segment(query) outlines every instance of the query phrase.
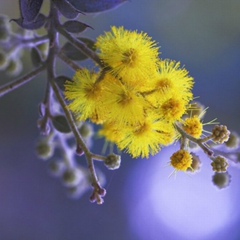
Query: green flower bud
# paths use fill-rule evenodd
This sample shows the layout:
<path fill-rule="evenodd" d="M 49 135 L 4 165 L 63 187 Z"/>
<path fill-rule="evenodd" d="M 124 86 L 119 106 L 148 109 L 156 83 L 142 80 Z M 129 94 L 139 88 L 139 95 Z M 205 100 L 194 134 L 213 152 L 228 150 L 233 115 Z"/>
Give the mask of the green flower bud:
<path fill-rule="evenodd" d="M 10 60 L 10 61 L 6 69 L 6 71 L 9 75 L 14 76 L 16 76 L 20 74 L 22 70 L 23 66 L 22 68 L 22 64 L 20 60 Z"/>
<path fill-rule="evenodd" d="M 240 141 L 239 136 L 237 133 L 233 132 L 231 132 L 229 138 L 227 142 L 225 142 L 226 146 L 229 148 L 235 149 L 236 148 L 239 146 L 239 139 Z"/>
<path fill-rule="evenodd" d="M 7 42 L 9 39 L 11 30 L 9 21 L 8 17 L 4 15 L 0 15 L 0 42 Z"/>
<path fill-rule="evenodd" d="M 121 157 L 119 155 L 111 154 L 107 156 L 104 162 L 105 165 L 108 169 L 113 170 L 118 169 L 120 167 L 121 161 Z"/>
<path fill-rule="evenodd" d="M 227 172 L 223 173 L 217 173 L 217 172 L 213 175 L 212 180 L 213 182 L 215 186 L 216 186 L 220 189 L 224 188 L 228 186 L 229 186 L 229 185 L 231 181 L 231 177 Z"/>
<path fill-rule="evenodd" d="M 0 50 L 0 70 L 5 70 L 8 65 L 9 61 L 9 59 L 6 53 Z"/>
<path fill-rule="evenodd" d="M 68 169 L 63 173 L 62 180 L 64 185 L 68 187 L 73 187 L 78 185 L 84 178 L 84 174 L 80 169 L 76 168 L 71 168 L 73 169 Z"/>
<path fill-rule="evenodd" d="M 36 150 L 37 154 L 41 159 L 46 160 L 52 157 L 53 156 L 54 148 L 52 144 L 45 139 L 42 140 L 41 139 L 37 145 Z"/>
<path fill-rule="evenodd" d="M 49 167 L 50 173 L 54 176 L 59 177 L 63 175 L 63 173 L 66 169 L 66 165 L 64 161 L 57 159 L 52 160 L 49 164 L 48 169 Z"/>
<path fill-rule="evenodd" d="M 93 128 L 91 124 L 87 123 L 83 123 L 79 130 L 82 137 L 84 138 L 88 138 L 92 136 L 93 134 Z"/>
<path fill-rule="evenodd" d="M 192 158 L 192 162 L 191 167 L 187 169 L 188 172 L 195 173 L 199 171 L 201 167 L 201 162 L 199 158 L 196 154 L 192 153 L 191 152 Z"/>

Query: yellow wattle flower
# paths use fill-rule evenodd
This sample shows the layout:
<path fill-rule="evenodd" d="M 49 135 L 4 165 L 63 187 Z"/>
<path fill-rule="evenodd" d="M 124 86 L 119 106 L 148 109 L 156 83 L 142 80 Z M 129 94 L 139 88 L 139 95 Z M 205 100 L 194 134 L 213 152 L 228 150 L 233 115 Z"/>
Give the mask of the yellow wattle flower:
<path fill-rule="evenodd" d="M 76 114 L 77 119 L 81 121 L 91 118 L 93 122 L 97 123 L 101 123 L 105 120 L 106 112 L 101 103 L 101 99 L 103 92 L 101 85 L 95 83 L 98 76 L 96 73 L 91 72 L 87 69 L 77 71 L 72 81 L 68 81 L 65 85 L 65 95 L 66 99 L 70 101 L 69 105 L 69 109 Z"/>
<path fill-rule="evenodd" d="M 99 55 L 100 57 L 106 65 L 111 67 L 112 73 L 121 77 L 129 76 L 128 77 L 129 80 L 137 78 L 147 78 L 153 75 L 157 68 L 159 49 L 157 46 L 156 42 L 151 39 L 146 33 L 126 30 L 122 27 L 117 27 L 113 26 L 109 32 L 105 32 L 105 34 L 98 37 L 96 42 L 96 46 L 99 51 Z"/>
<path fill-rule="evenodd" d="M 170 159 L 172 159 L 171 160 L 170 164 L 178 171 L 187 171 L 187 169 L 191 168 L 192 161 L 192 157 L 190 153 L 188 151 L 184 150 L 181 149 L 173 154 Z"/>
<path fill-rule="evenodd" d="M 203 125 L 199 117 L 197 116 L 193 116 L 193 117 L 185 119 L 183 125 L 183 129 L 190 135 L 196 138 L 200 138 L 200 137 L 202 134 L 203 129 Z"/>

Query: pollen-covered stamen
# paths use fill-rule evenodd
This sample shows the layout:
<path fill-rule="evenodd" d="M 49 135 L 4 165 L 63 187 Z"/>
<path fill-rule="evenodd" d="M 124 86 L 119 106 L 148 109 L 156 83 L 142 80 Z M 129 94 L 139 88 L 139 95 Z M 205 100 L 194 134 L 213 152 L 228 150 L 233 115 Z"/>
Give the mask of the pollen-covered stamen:
<path fill-rule="evenodd" d="M 180 119 L 184 113 L 185 111 L 185 107 L 184 102 L 179 99 L 172 98 L 168 100 L 161 106 L 161 111 L 166 119 L 170 121 L 175 121 Z"/>
<path fill-rule="evenodd" d="M 94 100 L 98 98 L 99 96 L 100 91 L 101 93 L 101 89 L 100 84 L 96 83 L 94 85 L 93 83 L 90 87 L 90 85 L 85 88 L 85 93 L 87 98 Z"/>
<path fill-rule="evenodd" d="M 137 52 L 134 48 L 130 48 L 130 49 L 122 54 L 122 63 L 130 66 L 134 66 L 134 64 L 136 60 L 137 56 Z"/>
<path fill-rule="evenodd" d="M 192 156 L 188 151 L 181 149 L 173 154 L 170 159 L 171 159 L 171 165 L 178 171 L 187 171 L 190 167 L 191 169 L 192 160 Z"/>
<path fill-rule="evenodd" d="M 156 89 L 160 91 L 165 92 L 171 89 L 173 86 L 172 82 L 168 78 L 164 78 L 162 79 L 161 79 L 157 82 L 156 87 Z"/>
<path fill-rule="evenodd" d="M 132 101 L 133 98 L 132 98 L 131 94 L 129 94 L 126 92 L 125 92 L 120 95 L 120 99 L 119 99 L 118 103 L 123 106 L 129 105 Z"/>
<path fill-rule="evenodd" d="M 199 138 L 202 134 L 203 129 L 203 125 L 200 120 L 199 117 L 195 116 L 190 118 L 187 118 L 185 121 L 183 125 L 183 129 L 190 135 L 196 138 Z"/>

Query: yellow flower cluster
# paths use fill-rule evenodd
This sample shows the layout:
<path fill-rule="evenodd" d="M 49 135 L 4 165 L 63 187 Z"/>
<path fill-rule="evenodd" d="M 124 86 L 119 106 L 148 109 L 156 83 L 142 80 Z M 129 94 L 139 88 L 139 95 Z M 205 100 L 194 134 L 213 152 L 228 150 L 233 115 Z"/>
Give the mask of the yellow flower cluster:
<path fill-rule="evenodd" d="M 188 72 L 185 68 L 181 68 L 180 63 L 169 60 L 164 60 L 159 58 L 159 49 L 156 43 L 145 33 L 125 30 L 123 27 L 112 27 L 111 31 L 104 34 L 97 39 L 96 45 L 100 57 L 105 67 L 97 73 L 85 69 L 78 71 L 71 82 L 67 82 L 65 90 L 66 99 L 70 101 L 69 106 L 70 110 L 76 114 L 78 120 L 83 121 L 90 119 L 93 123 L 102 124 L 101 135 L 118 146 L 120 150 L 124 150 L 129 153 L 134 157 L 148 157 L 159 152 L 162 146 L 166 146 L 174 142 L 177 134 L 173 124 L 180 120 L 187 109 L 189 102 L 193 97 L 191 90 L 193 86 L 193 78 L 189 76 Z"/>

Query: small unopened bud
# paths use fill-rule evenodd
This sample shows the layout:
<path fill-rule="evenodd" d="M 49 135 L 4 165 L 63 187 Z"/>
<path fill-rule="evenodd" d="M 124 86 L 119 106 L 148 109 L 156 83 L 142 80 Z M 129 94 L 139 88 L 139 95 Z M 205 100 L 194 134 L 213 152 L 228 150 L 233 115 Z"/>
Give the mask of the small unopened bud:
<path fill-rule="evenodd" d="M 77 144 L 76 153 L 77 155 L 82 156 L 84 153 L 83 149 L 78 145 Z"/>
<path fill-rule="evenodd" d="M 46 160 L 52 157 L 53 156 L 54 148 L 52 144 L 47 139 L 44 139 L 40 140 L 36 147 L 36 150 L 37 154 L 41 159 Z"/>
<path fill-rule="evenodd" d="M 73 187 L 78 185 L 84 177 L 84 175 L 81 170 L 77 168 L 72 168 L 74 169 L 69 169 L 64 172 L 62 177 L 63 183 L 65 186 L 69 187 Z"/>
<path fill-rule="evenodd" d="M 216 186 L 220 189 L 224 188 L 228 186 L 229 186 L 229 185 L 231 181 L 231 176 L 226 172 L 224 173 L 215 173 L 212 178 L 212 180 L 215 186 Z"/>
<path fill-rule="evenodd" d="M 0 50 L 0 70 L 5 70 L 8 65 L 9 61 L 9 59 L 6 53 Z"/>
<path fill-rule="evenodd" d="M 105 165 L 108 169 L 113 170 L 118 169 L 120 167 L 121 161 L 121 157 L 119 155 L 111 154 L 107 156 L 104 162 Z"/>
<path fill-rule="evenodd" d="M 192 159 L 192 161 L 191 166 L 186 170 L 189 172 L 194 173 L 199 171 L 201 167 L 201 162 L 199 158 L 200 157 L 195 154 L 196 153 L 191 153 Z"/>
<path fill-rule="evenodd" d="M 50 162 L 48 168 L 49 166 L 50 173 L 54 176 L 58 177 L 62 176 L 63 172 L 66 170 L 66 166 L 65 162 L 61 160 L 56 160 L 56 159 Z"/>
<path fill-rule="evenodd" d="M 231 132 L 229 138 L 227 142 L 225 142 L 226 146 L 229 148 L 235 149 L 236 148 L 239 146 L 239 140 L 240 142 L 239 135 L 237 133 L 233 132 Z"/>
<path fill-rule="evenodd" d="M 22 64 L 20 60 L 10 60 L 10 61 L 6 69 L 6 72 L 11 76 L 17 76 L 22 70 Z"/>
<path fill-rule="evenodd" d="M 227 161 L 226 158 L 225 158 L 221 156 L 217 156 L 211 164 L 211 165 L 213 169 L 213 171 L 218 172 L 226 172 L 228 167 L 229 166 Z"/>
<path fill-rule="evenodd" d="M 85 138 L 91 137 L 93 134 L 93 128 L 91 124 L 87 123 L 83 123 L 83 124 L 80 128 L 79 130 L 82 137 Z"/>
<path fill-rule="evenodd" d="M 219 143 L 221 144 L 227 141 L 228 141 L 230 133 L 230 131 L 228 131 L 227 127 L 223 125 L 216 125 L 212 131 L 212 139 L 215 143 Z"/>
<path fill-rule="evenodd" d="M 7 42 L 9 39 L 11 28 L 10 30 L 10 25 L 8 17 L 4 15 L 0 15 L 0 42 Z"/>

